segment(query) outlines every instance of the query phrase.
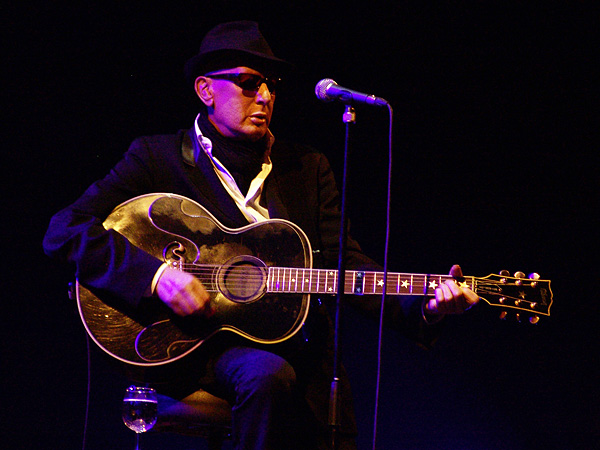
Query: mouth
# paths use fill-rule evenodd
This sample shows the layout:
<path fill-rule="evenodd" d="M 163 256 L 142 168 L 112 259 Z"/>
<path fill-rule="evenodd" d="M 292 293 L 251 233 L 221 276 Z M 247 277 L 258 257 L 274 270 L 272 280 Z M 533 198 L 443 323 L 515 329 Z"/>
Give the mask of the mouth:
<path fill-rule="evenodd" d="M 256 124 L 262 124 L 266 123 L 268 117 L 266 113 L 260 112 L 259 113 L 255 113 L 250 116 L 251 121 Z"/>

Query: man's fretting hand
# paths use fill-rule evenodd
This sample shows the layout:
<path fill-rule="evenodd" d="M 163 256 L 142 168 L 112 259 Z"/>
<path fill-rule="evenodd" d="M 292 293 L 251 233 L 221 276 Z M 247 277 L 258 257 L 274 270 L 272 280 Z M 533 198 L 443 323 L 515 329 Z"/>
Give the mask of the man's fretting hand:
<path fill-rule="evenodd" d="M 461 314 L 480 301 L 478 295 L 466 287 L 461 287 L 453 280 L 448 280 L 435 290 L 435 296 L 427 301 L 425 305 L 425 312 L 432 315 Z M 462 271 L 459 265 L 453 265 L 450 271 L 451 276 L 457 278 L 462 277 Z"/>

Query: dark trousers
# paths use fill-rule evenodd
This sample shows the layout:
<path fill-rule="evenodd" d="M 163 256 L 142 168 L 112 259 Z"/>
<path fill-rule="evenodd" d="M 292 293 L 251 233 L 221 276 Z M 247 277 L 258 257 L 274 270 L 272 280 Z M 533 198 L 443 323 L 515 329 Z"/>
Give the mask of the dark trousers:
<path fill-rule="evenodd" d="M 185 386 L 185 382 L 171 384 L 174 389 L 158 388 L 174 398 L 182 398 L 200 387 L 211 393 L 228 401 L 232 408 L 232 437 L 235 450 L 330 450 L 331 446 L 329 428 L 316 419 L 305 398 L 303 384 L 303 380 L 299 380 L 293 366 L 285 359 L 273 353 L 260 349 L 245 346 L 233 345 L 213 354 L 206 366 L 206 371 L 196 386 Z M 356 450 L 354 436 L 338 436 L 338 450 Z"/>
<path fill-rule="evenodd" d="M 317 448 L 313 429 L 312 436 L 307 436 L 305 432 L 310 421 L 308 408 L 301 396 L 297 385 L 296 374 L 292 366 L 284 359 L 272 353 L 258 349 L 246 347 L 233 347 L 224 351 L 215 361 L 213 366 L 215 381 L 221 394 L 232 404 L 233 438 L 236 450 L 249 450 L 312 449 Z"/>

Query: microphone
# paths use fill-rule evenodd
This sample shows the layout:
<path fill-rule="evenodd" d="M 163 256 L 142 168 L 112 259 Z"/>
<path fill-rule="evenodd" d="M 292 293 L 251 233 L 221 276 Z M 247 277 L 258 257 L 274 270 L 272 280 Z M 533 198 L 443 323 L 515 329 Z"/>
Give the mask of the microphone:
<path fill-rule="evenodd" d="M 315 93 L 318 99 L 328 102 L 337 100 L 347 104 L 356 103 L 362 103 L 370 105 L 383 106 L 389 104 L 386 100 L 381 98 L 351 90 L 340 86 L 332 79 L 327 78 L 318 82 L 315 88 Z"/>

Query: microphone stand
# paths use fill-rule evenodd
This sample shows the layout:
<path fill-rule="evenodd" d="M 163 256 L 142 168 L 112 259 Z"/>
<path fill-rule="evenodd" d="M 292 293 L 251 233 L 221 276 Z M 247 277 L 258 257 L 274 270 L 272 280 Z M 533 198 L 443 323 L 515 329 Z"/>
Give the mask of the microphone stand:
<path fill-rule="evenodd" d="M 337 435 L 340 425 L 340 417 L 339 402 L 340 398 L 339 385 L 339 380 L 341 364 L 340 351 L 340 327 L 342 302 L 345 292 L 345 262 L 347 242 L 348 221 L 346 215 L 346 196 L 348 173 L 347 175 L 348 162 L 350 126 L 356 122 L 356 114 L 354 108 L 347 104 L 343 116 L 343 121 L 346 125 L 343 171 L 341 198 L 341 213 L 339 239 L 337 292 L 336 299 L 334 327 L 334 347 L 333 378 L 331 384 L 329 407 L 329 424 L 331 428 L 331 442 L 333 450 L 338 449 L 338 442 Z"/>

